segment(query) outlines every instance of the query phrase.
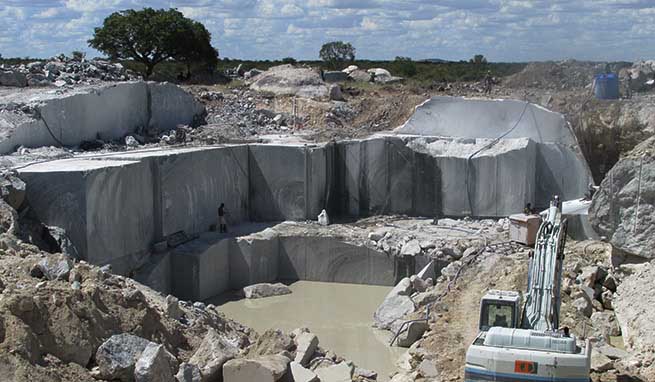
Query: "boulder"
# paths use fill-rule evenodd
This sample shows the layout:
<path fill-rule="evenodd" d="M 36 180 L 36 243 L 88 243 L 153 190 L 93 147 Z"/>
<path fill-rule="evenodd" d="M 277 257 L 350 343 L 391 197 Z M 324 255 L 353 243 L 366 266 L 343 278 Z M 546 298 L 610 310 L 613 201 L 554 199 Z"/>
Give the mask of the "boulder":
<path fill-rule="evenodd" d="M 358 82 L 371 82 L 372 78 L 371 74 L 365 71 L 357 69 L 349 73 L 348 78 L 351 80 Z"/>
<path fill-rule="evenodd" d="M 342 71 L 326 71 L 324 72 L 323 73 L 323 78 L 325 82 L 330 83 L 343 82 L 347 80 L 348 79 L 348 75 L 349 73 Z"/>
<path fill-rule="evenodd" d="M 167 351 L 162 344 L 158 344 L 150 343 L 144 350 L 136 363 L 134 375 L 136 382 L 173 382 L 176 380 L 173 376 L 178 366 L 178 363 L 174 356 Z"/>
<path fill-rule="evenodd" d="M 431 281 L 429 282 L 416 275 L 412 275 L 410 278 L 410 281 L 412 285 L 412 289 L 417 292 L 421 293 L 426 291 L 428 287 L 432 287 L 431 280 L 432 279 L 427 279 Z"/>
<path fill-rule="evenodd" d="M 614 360 L 630 358 L 630 354 L 624 350 L 605 344 L 594 348 L 594 350 L 601 353 L 610 359 Z"/>
<path fill-rule="evenodd" d="M 223 382 L 275 382 L 281 379 L 285 374 L 290 361 L 287 357 L 280 355 L 268 355 L 255 358 L 244 358 L 231 360 L 225 363 L 223 367 Z"/>
<path fill-rule="evenodd" d="M 43 259 L 36 265 L 44 277 L 49 280 L 68 280 L 69 275 L 73 265 L 72 261 L 64 255 L 58 254 L 52 254 Z"/>
<path fill-rule="evenodd" d="M 165 300 L 166 306 L 166 314 L 171 318 L 176 320 L 180 320 L 183 316 L 183 312 L 179 304 L 179 300 L 175 297 L 171 295 L 167 295 Z"/>
<path fill-rule="evenodd" d="M 250 79 L 264 72 L 258 69 L 254 68 L 244 73 L 244 79 Z"/>
<path fill-rule="evenodd" d="M 428 359 L 424 359 L 418 366 L 417 370 L 422 377 L 427 378 L 439 378 L 439 372 L 436 366 L 436 361 Z"/>
<path fill-rule="evenodd" d="M 339 85 L 334 84 L 329 87 L 329 96 L 330 100 L 335 101 L 345 101 L 345 98 L 343 94 Z"/>
<path fill-rule="evenodd" d="M 359 69 L 358 66 L 354 65 L 349 65 L 348 67 L 342 70 L 342 72 L 349 74 Z"/>
<path fill-rule="evenodd" d="M 27 77 L 23 74 L 19 72 L 15 71 L 6 71 L 0 70 L 0 86 L 23 87 L 27 87 Z"/>
<path fill-rule="evenodd" d="M 409 324 L 404 332 L 399 335 L 396 341 L 397 346 L 402 347 L 408 348 L 422 337 L 425 332 L 428 328 L 427 322 L 423 321 L 413 322 Z"/>
<path fill-rule="evenodd" d="M 294 382 L 319 382 L 317 374 L 310 370 L 304 367 L 299 363 L 294 361 L 290 363 L 290 368 L 291 380 Z"/>
<path fill-rule="evenodd" d="M 391 73 L 387 70 L 382 68 L 372 68 L 367 70 L 367 73 L 371 74 L 376 77 L 381 76 L 391 77 Z"/>
<path fill-rule="evenodd" d="M 417 239 L 412 239 L 403 245 L 402 249 L 400 254 L 403 256 L 415 256 L 421 253 L 421 248 L 420 243 Z"/>
<path fill-rule="evenodd" d="M 589 210 L 589 219 L 594 230 L 601 236 L 607 237 L 612 245 L 629 254 L 649 259 L 655 258 L 655 253 L 652 249 L 655 245 L 655 178 L 655 137 L 651 137 L 637 146 L 628 154 L 617 162 L 601 182 L 599 190 L 595 193 Z"/>
<path fill-rule="evenodd" d="M 317 369 L 316 372 L 321 382 L 351 382 L 353 373 L 353 366 L 345 362 L 342 362 L 335 365 Z"/>
<path fill-rule="evenodd" d="M 597 352 L 598 351 L 593 351 L 591 361 L 591 370 L 597 372 L 604 372 L 613 369 L 613 361 L 601 353 Z"/>
<path fill-rule="evenodd" d="M 572 304 L 575 309 L 582 314 L 587 317 L 589 317 L 592 315 L 593 309 L 589 299 L 581 296 L 575 299 Z"/>
<path fill-rule="evenodd" d="M 606 336 L 619 336 L 621 332 L 613 312 L 604 311 L 602 312 L 595 312 L 590 316 L 594 328 L 598 330 Z"/>
<path fill-rule="evenodd" d="M 0 193 L 3 200 L 13 208 L 18 211 L 22 205 L 25 199 L 26 188 L 26 184 L 19 178 L 10 174 L 0 178 Z"/>
<path fill-rule="evenodd" d="M 201 382 L 201 374 L 199 368 L 195 365 L 187 363 L 182 363 L 180 366 L 175 378 L 177 382 Z"/>
<path fill-rule="evenodd" d="M 268 92 L 278 95 L 290 95 L 309 98 L 323 98 L 328 96 L 328 89 L 319 72 L 311 68 L 297 67 L 290 65 L 282 65 L 273 67 L 255 77 L 254 82 L 249 86 L 252 90 Z"/>
<path fill-rule="evenodd" d="M 377 83 L 382 83 L 387 84 L 401 82 L 405 79 L 403 77 L 393 76 L 375 76 L 374 81 Z"/>
<path fill-rule="evenodd" d="M 626 349 L 633 352 L 652 352 L 655 347 L 655 311 L 655 264 L 649 263 L 631 275 L 625 278 L 617 290 L 613 303 L 617 319 L 620 326 Z"/>
<path fill-rule="evenodd" d="M 190 359 L 188 363 L 197 366 L 200 370 L 203 382 L 211 381 L 220 378 L 221 370 L 225 362 L 234 358 L 238 354 L 239 349 L 217 333 L 214 329 L 209 329 L 201 344 Z"/>
<path fill-rule="evenodd" d="M 411 283 L 409 278 L 403 278 L 398 284 L 385 298 L 382 304 L 379 306 L 374 314 L 374 326 L 380 329 L 390 329 L 394 322 L 401 319 L 406 315 L 415 311 L 415 307 L 413 302 L 409 296 L 411 294 L 412 288 Z"/>
<path fill-rule="evenodd" d="M 282 331 L 278 329 L 269 329 L 260 336 L 255 344 L 248 350 L 248 357 L 257 356 L 275 354 L 285 351 L 289 351 L 293 349 L 294 345 L 293 339 Z"/>
<path fill-rule="evenodd" d="M 285 295 L 293 292 L 285 285 L 281 283 L 272 284 L 268 283 L 260 283 L 258 284 L 251 285 L 243 288 L 243 292 L 245 296 L 245 298 L 252 299 L 262 298 L 274 296 Z"/>
<path fill-rule="evenodd" d="M 301 333 L 295 338 L 296 346 L 296 354 L 295 361 L 303 365 L 307 365 L 311 358 L 314 353 L 318 347 L 319 341 L 317 336 L 312 333 Z"/>
<path fill-rule="evenodd" d="M 135 365 L 145 349 L 149 345 L 153 343 L 145 339 L 124 332 L 123 334 L 113 335 L 99 347 L 96 353 L 95 359 L 98 366 L 98 374 L 101 379 L 112 380 L 117 380 L 125 382 L 129 382 L 134 381 L 134 373 Z"/>
<path fill-rule="evenodd" d="M 582 269 L 582 273 L 578 277 L 581 283 L 586 286 L 593 289 L 595 286 L 596 282 L 599 272 L 599 266 L 587 266 Z"/>

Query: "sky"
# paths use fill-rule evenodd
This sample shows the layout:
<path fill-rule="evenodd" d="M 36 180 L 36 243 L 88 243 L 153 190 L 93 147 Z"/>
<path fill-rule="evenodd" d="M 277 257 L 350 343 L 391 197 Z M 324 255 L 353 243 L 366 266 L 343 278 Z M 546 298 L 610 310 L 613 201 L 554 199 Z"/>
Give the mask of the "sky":
<path fill-rule="evenodd" d="M 468 59 L 476 54 L 483 54 L 491 61 L 517 62 L 566 59 L 570 58 L 600 61 L 655 59 L 655 0 L 431 0 L 103 0 L 0 0 L 0 54 L 4 57 L 48 57 L 77 50 L 86 51 L 90 58 L 101 54 L 88 47 L 87 41 L 96 27 L 112 12 L 125 9 L 156 8 L 177 8 L 188 17 L 203 23 L 212 34 L 212 44 L 219 49 L 221 57 L 248 59 L 276 59 L 287 57 L 302 59 L 317 59 L 320 46 L 325 42 L 341 40 L 351 42 L 356 49 L 358 59 L 392 59 L 397 56 L 406 56 L 414 59 L 437 58 L 452 60 Z"/>

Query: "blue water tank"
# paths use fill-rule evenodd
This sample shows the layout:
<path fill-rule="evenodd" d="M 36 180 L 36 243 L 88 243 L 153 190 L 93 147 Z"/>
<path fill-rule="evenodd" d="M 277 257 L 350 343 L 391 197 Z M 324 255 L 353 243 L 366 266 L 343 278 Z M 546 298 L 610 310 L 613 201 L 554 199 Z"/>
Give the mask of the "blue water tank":
<path fill-rule="evenodd" d="M 597 99 L 619 99 L 619 80 L 618 76 L 614 73 L 606 73 L 604 74 L 599 74 L 595 76 L 594 85 L 594 94 Z"/>

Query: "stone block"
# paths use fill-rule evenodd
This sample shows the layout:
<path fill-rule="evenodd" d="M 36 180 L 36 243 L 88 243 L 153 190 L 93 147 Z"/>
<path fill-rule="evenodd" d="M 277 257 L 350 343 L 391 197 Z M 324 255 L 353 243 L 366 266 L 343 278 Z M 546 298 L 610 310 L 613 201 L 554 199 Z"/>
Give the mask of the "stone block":
<path fill-rule="evenodd" d="M 174 295 L 180 298 L 188 300 L 203 300 L 217 295 L 229 289 L 230 281 L 230 269 L 229 254 L 233 239 L 223 239 L 221 235 L 216 233 L 207 233 L 194 240 L 177 247 L 171 250 L 172 290 Z"/>
<path fill-rule="evenodd" d="M 280 355 L 270 355 L 266 356 L 262 356 L 250 359 L 234 359 L 226 362 L 223 368 L 223 382 L 275 382 L 281 379 L 285 374 L 290 360 L 284 356 Z"/>
<path fill-rule="evenodd" d="M 115 273 L 123 274 L 143 264 L 146 259 L 155 234 L 153 224 L 153 181 L 150 168 L 143 163 L 134 161 L 75 159 L 69 159 L 31 165 L 20 170 L 19 175 L 28 184 L 27 199 L 40 221 L 47 225 L 60 227 L 70 234 L 70 239 L 83 259 L 97 265 L 111 264 Z"/>

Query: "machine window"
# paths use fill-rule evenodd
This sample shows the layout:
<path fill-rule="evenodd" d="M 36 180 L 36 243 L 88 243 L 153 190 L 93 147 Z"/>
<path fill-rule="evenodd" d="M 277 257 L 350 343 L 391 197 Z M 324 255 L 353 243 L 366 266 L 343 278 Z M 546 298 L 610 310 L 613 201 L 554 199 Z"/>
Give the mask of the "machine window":
<path fill-rule="evenodd" d="M 484 303 L 480 325 L 480 329 L 487 330 L 491 327 L 508 327 L 506 328 L 514 327 L 514 310 L 511 304 L 498 303 L 496 302 L 490 301 Z"/>

